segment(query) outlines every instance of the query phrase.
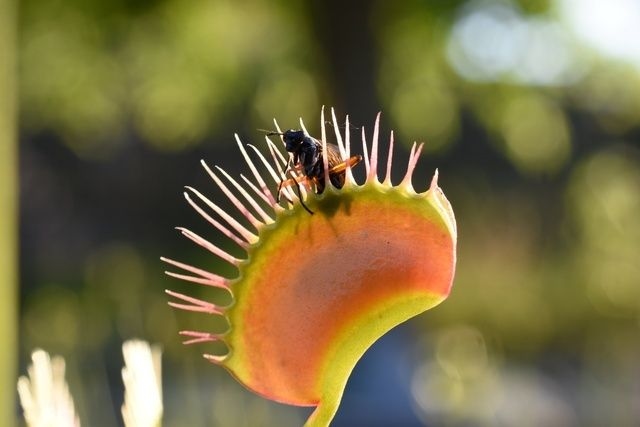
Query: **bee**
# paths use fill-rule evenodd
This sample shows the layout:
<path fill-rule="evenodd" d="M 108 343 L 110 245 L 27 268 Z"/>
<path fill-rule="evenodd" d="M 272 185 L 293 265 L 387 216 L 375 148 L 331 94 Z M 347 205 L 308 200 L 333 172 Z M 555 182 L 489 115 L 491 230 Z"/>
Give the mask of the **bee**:
<path fill-rule="evenodd" d="M 290 175 L 291 179 L 283 179 L 278 187 L 277 200 L 279 202 L 282 188 L 291 185 L 296 185 L 297 190 L 301 205 L 310 214 L 314 213 L 305 204 L 300 195 L 300 182 L 307 181 L 313 182 L 317 194 L 323 193 L 325 186 L 323 143 L 308 135 L 302 130 L 288 129 L 284 133 L 270 132 L 267 136 L 278 135 L 282 136 L 286 151 L 292 154 L 286 174 Z M 345 181 L 345 172 L 348 167 L 354 167 L 362 160 L 362 156 L 358 155 L 352 156 L 347 159 L 342 159 L 338 145 L 326 143 L 328 167 L 328 176 L 331 184 L 337 188 L 342 188 Z M 294 171 L 300 172 L 302 174 L 297 176 Z"/>

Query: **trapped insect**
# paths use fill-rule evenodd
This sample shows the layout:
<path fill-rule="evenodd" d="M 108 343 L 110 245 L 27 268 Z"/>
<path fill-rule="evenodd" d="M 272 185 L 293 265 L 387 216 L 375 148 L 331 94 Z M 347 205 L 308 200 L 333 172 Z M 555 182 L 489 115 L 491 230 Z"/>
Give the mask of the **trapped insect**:
<path fill-rule="evenodd" d="M 283 139 L 286 151 L 292 154 L 291 162 L 285 174 L 292 178 L 282 180 L 278 188 L 277 199 L 279 201 L 282 188 L 292 185 L 296 186 L 301 205 L 309 214 L 314 214 L 305 204 L 300 195 L 300 182 L 307 180 L 314 183 L 317 194 L 321 194 L 325 188 L 325 182 L 323 150 L 322 142 L 308 135 L 302 130 L 289 129 L 282 133 L 278 132 L 269 132 L 266 136 L 280 135 Z M 338 145 L 326 143 L 328 169 L 328 175 L 331 182 L 336 188 L 342 188 L 345 180 L 345 172 L 348 167 L 354 167 L 362 160 L 362 156 L 358 155 L 352 156 L 347 159 L 342 159 Z M 296 176 L 295 171 L 303 174 Z"/>

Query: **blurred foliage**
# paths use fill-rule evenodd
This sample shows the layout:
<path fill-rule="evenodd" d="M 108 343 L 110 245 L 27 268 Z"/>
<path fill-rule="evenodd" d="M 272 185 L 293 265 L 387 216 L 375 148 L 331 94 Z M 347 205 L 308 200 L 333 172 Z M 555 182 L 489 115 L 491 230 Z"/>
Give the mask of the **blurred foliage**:
<path fill-rule="evenodd" d="M 299 425 L 306 412 L 267 402 L 246 392 L 222 370 L 208 367 L 199 355 L 204 348 L 181 347 L 176 331 L 206 321 L 215 332 L 228 327 L 205 317 L 181 315 L 167 308 L 164 288 L 185 286 L 161 275 L 160 254 L 219 271 L 210 257 L 171 231 L 173 226 L 185 225 L 202 235 L 213 234 L 179 198 L 182 185 L 194 185 L 206 192 L 208 182 L 197 161 L 203 157 L 237 175 L 234 131 L 245 141 L 260 145 L 261 129 L 272 129 L 274 116 L 283 127 L 296 127 L 301 116 L 315 135 L 320 105 L 336 106 L 340 115 L 349 112 L 353 124 L 370 128 L 375 112 L 383 110 L 383 128 L 392 128 L 403 151 L 415 140 L 426 141 L 424 184 L 438 166 L 441 184 L 456 210 L 460 237 L 458 274 L 451 298 L 413 323 L 403 346 L 412 349 L 406 389 L 413 397 L 413 425 L 637 425 L 640 421 L 639 391 L 640 323 L 640 54 L 636 54 L 640 9 L 633 0 L 610 2 L 562 0 L 502 0 L 312 3 L 300 1 L 93 1 L 27 0 L 19 3 L 19 61 L 21 204 L 21 292 L 20 359 L 24 365 L 36 346 L 66 357 L 71 386 L 82 421 L 92 425 L 117 425 L 122 398 L 119 378 L 121 341 L 136 336 L 164 345 L 166 425 Z M 373 402 L 367 411 L 383 425 L 400 416 L 402 395 L 385 388 L 358 390 L 357 383 L 392 368 L 383 361 L 358 368 L 341 411 L 350 414 L 349 395 Z M 357 425 L 357 412 L 335 425 Z M 203 288 L 206 298 L 226 298 Z M 386 355 L 384 342 L 372 350 Z"/>
<path fill-rule="evenodd" d="M 290 37 L 288 28 L 297 16 L 287 6 L 254 1 L 239 4 L 232 2 L 157 2 L 134 12 L 125 4 L 95 2 L 94 6 L 59 1 L 43 2 L 27 2 L 23 8 L 23 33 L 21 71 L 21 88 L 25 126 L 50 129 L 80 155 L 101 156 L 118 149 L 130 127 L 144 141 L 161 150 L 179 150 L 201 142 L 211 130 L 222 125 L 225 119 L 241 112 L 249 98 L 255 98 L 253 112 L 261 122 L 269 120 L 280 100 L 296 95 L 284 111 L 291 119 L 297 115 L 314 113 L 317 108 L 316 85 L 310 75 L 312 56 L 304 53 L 310 43 L 304 26 L 295 26 L 296 37 Z"/>

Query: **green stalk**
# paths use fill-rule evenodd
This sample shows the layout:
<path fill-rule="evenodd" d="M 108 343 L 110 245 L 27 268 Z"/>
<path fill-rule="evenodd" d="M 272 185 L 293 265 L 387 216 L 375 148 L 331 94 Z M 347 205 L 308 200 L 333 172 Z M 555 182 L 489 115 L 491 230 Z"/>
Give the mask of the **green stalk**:
<path fill-rule="evenodd" d="M 17 180 L 16 107 L 16 26 L 17 18 L 15 0 L 0 0 L 0 210 L 0 335 L 5 350 L 0 353 L 0 425 L 11 426 L 16 424 L 15 414 L 17 342 L 17 237 L 18 233 Z"/>

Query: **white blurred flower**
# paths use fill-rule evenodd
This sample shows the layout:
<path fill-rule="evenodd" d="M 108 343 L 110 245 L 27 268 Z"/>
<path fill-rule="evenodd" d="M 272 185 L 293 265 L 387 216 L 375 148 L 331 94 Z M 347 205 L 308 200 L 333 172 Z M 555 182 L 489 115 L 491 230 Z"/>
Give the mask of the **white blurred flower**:
<path fill-rule="evenodd" d="M 131 340 L 123 343 L 123 352 L 125 363 L 122 373 L 125 389 L 125 401 L 122 407 L 122 414 L 126 427 L 151 427 L 160 425 L 163 411 L 161 375 L 161 351 L 157 346 L 151 347 L 148 343 L 138 340 Z"/>
<path fill-rule="evenodd" d="M 63 358 L 58 356 L 50 358 L 49 354 L 42 350 L 37 350 L 32 353 L 32 364 L 28 369 L 28 376 L 21 376 L 18 381 L 18 391 L 27 425 L 31 427 L 65 427 L 69 426 L 80 427 L 80 422 L 75 412 L 74 403 L 65 380 L 65 363 Z"/>

